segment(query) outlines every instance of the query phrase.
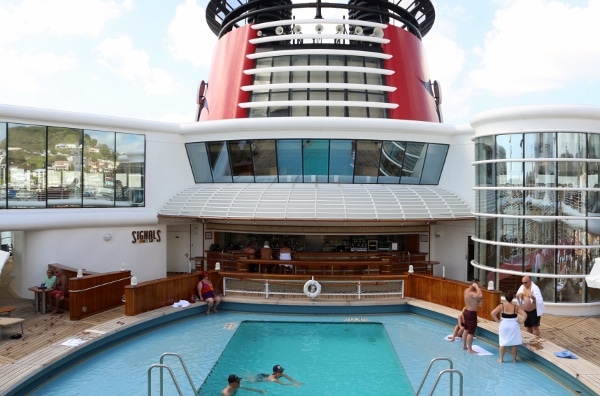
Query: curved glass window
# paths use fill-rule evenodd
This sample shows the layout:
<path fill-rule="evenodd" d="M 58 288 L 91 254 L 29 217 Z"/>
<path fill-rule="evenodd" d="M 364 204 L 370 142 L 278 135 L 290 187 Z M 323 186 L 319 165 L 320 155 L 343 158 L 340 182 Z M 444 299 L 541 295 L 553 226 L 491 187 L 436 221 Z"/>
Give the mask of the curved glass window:
<path fill-rule="evenodd" d="M 600 217 L 597 221 L 600 205 L 596 204 L 599 191 L 598 178 L 598 149 L 600 142 L 600 135 L 575 132 L 535 132 L 482 137 L 476 140 L 476 227 L 475 262 L 490 268 L 542 274 L 534 279 L 542 291 L 545 300 L 551 302 L 581 302 L 600 301 L 600 294 L 585 285 L 585 277 L 592 268 L 594 258 L 600 257 Z M 499 290 L 512 290 L 520 281 L 520 276 L 496 271 L 487 273 L 488 279 L 499 283 Z M 551 274 L 551 278 L 542 275 Z"/>
<path fill-rule="evenodd" d="M 195 183 L 228 182 L 237 182 L 324 183 L 428 184 L 436 185 L 439 181 L 448 150 L 448 145 L 398 141 L 306 139 L 286 139 L 268 140 L 241 140 L 187 143 L 186 147 Z"/>
<path fill-rule="evenodd" d="M 143 206 L 145 201 L 145 136 L 141 135 L 52 126 L 0 123 L 0 208 L 47 208 Z"/>

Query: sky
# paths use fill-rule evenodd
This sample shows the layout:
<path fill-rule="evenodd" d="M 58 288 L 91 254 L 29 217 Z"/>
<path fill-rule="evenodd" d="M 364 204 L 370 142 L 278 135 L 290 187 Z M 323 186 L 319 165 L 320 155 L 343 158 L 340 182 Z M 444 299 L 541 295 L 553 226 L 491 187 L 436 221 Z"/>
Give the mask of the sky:
<path fill-rule="evenodd" d="M 107 115 L 139 119 L 175 122 L 194 122 L 198 84 L 203 80 L 209 80 L 211 58 L 216 39 L 205 23 L 205 0 L 1 0 L 0 5 L 0 104 L 14 105 Z M 600 0 L 432 0 L 436 11 L 435 25 L 423 39 L 431 79 L 440 81 L 442 89 L 444 123 L 466 124 L 474 115 L 484 111 L 515 106 L 557 104 L 600 105 Z"/>

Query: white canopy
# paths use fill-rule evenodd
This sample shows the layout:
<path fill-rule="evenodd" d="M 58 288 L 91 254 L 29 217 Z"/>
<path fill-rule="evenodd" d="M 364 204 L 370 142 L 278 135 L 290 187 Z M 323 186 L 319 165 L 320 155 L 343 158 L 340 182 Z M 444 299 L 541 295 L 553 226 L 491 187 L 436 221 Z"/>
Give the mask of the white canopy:
<path fill-rule="evenodd" d="M 437 186 L 392 185 L 378 184 L 334 184 L 302 183 L 234 183 L 215 184 L 199 184 L 180 192 L 170 199 L 159 212 L 158 216 L 213 219 L 268 220 L 358 221 L 416 221 L 474 219 L 472 211 L 468 204 L 457 195 Z"/>

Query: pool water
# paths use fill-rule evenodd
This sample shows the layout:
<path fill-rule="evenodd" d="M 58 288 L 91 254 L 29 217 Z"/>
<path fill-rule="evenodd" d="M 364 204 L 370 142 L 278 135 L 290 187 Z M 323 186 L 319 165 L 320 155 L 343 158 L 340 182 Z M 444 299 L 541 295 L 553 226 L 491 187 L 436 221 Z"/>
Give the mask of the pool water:
<path fill-rule="evenodd" d="M 269 373 L 274 364 L 281 364 L 289 375 L 304 384 L 300 387 L 279 385 L 274 383 L 252 384 L 242 381 L 242 385 L 267 390 L 267 395 L 357 395 L 404 394 L 404 374 L 408 378 L 413 394 L 418 387 L 430 361 L 437 357 L 449 357 L 464 377 L 464 394 L 512 395 L 516 392 L 534 395 L 571 395 L 576 393 L 527 360 L 516 363 L 498 363 L 497 339 L 492 345 L 479 337 L 474 343 L 491 353 L 485 356 L 471 355 L 462 350 L 462 342 L 449 342 L 444 338 L 453 331 L 451 326 L 420 315 L 408 313 L 385 315 L 285 315 L 221 311 L 217 314 L 188 317 L 138 334 L 90 356 L 38 387 L 31 395 L 148 395 L 148 367 L 159 362 L 162 352 L 173 352 L 181 355 L 191 374 L 196 389 L 202 385 L 201 394 L 216 394 L 227 385 L 227 376 L 233 372 L 241 377 L 259 373 Z M 184 394 L 192 394 L 192 389 L 175 357 L 167 357 L 164 362 L 172 367 Z M 449 368 L 447 362 L 437 362 L 422 392 L 428 395 L 438 371 Z M 444 377 L 434 395 L 449 395 L 449 377 Z M 165 371 L 164 395 L 178 394 L 171 380 Z M 159 369 L 152 373 L 152 395 L 159 395 Z M 373 387 L 391 381 L 396 388 L 391 391 L 373 391 Z M 248 334 L 242 335 L 248 322 L 266 322 L 250 329 Z M 339 391 L 337 387 L 352 383 L 352 389 Z M 339 355 L 341 359 L 334 364 L 328 359 Z M 455 376 L 454 384 L 457 395 L 459 379 Z M 238 395 L 257 394 L 241 390 Z M 240 329 L 240 337 L 233 336 Z"/>
<path fill-rule="evenodd" d="M 233 373 L 243 378 L 241 385 L 264 390 L 271 394 L 302 395 L 312 394 L 331 395 L 347 395 L 358 394 L 356 390 L 365 388 L 365 378 L 378 379 L 369 383 L 369 391 L 376 395 L 403 394 L 415 393 L 399 361 L 383 325 L 379 323 L 354 323 L 264 322 L 252 321 L 241 323 L 213 370 L 201 388 L 199 395 L 217 395 L 224 387 L 224 379 Z M 284 386 L 270 382 L 249 382 L 260 373 L 271 374 L 274 364 L 281 364 L 285 369 L 285 373 L 303 384 L 299 386 Z M 283 378 L 282 382 L 290 383 Z"/>

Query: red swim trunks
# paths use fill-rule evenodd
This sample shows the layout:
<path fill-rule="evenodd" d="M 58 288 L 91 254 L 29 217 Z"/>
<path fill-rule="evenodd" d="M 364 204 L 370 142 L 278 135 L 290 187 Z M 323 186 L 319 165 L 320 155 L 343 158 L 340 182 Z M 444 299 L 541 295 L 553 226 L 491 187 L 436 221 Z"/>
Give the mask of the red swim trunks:
<path fill-rule="evenodd" d="M 463 314 L 464 320 L 464 328 L 467 330 L 468 334 L 474 335 L 477 327 L 477 312 L 475 311 L 464 310 Z"/>

